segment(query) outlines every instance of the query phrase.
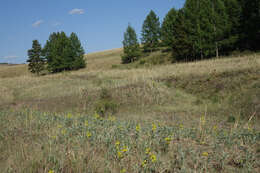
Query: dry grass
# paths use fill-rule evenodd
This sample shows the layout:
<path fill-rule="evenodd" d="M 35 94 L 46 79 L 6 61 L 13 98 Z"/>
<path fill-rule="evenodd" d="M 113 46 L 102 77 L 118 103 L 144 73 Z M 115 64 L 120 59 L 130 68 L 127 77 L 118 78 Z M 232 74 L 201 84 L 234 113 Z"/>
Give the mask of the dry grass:
<path fill-rule="evenodd" d="M 23 64 L 21 65 L 0 65 L 0 78 L 18 77 L 20 76 L 29 75 L 29 73 L 27 69 L 27 65 Z"/>
<path fill-rule="evenodd" d="M 151 117 L 161 114 L 179 114 L 187 119 L 192 117 L 196 119 L 195 115 L 205 111 L 205 107 L 216 107 L 217 105 L 205 100 L 201 103 L 197 105 L 198 95 L 187 91 L 181 84 L 184 85 L 183 81 L 192 83 L 192 79 L 201 79 L 205 80 L 209 78 L 214 80 L 214 76 L 232 73 L 234 77 L 227 75 L 222 83 L 231 82 L 241 82 L 245 83 L 244 88 L 249 87 L 254 84 L 258 86 L 259 80 L 257 77 L 260 67 L 260 55 L 254 55 L 234 58 L 218 59 L 186 63 L 156 66 L 152 66 L 148 68 L 113 69 L 112 65 L 120 63 L 120 57 L 121 49 L 114 50 L 91 54 L 87 55 L 88 67 L 79 71 L 37 77 L 32 75 L 25 71 L 19 72 L 22 76 L 13 76 L 13 74 L 6 78 L 10 69 L 14 70 L 16 66 L 3 68 L 1 75 L 6 76 L 0 79 L 0 89 L 1 93 L 0 107 L 5 107 L 20 108 L 25 106 L 45 111 L 63 112 L 70 111 L 93 113 L 95 106 L 98 102 L 101 89 L 104 88 L 111 94 L 113 99 L 119 105 L 118 114 L 134 114 L 134 117 L 149 112 Z M 249 71 L 254 69 L 248 74 L 250 79 L 240 80 L 246 77 L 243 73 L 239 78 L 235 78 L 237 72 Z M 176 84 L 169 87 L 167 81 L 171 80 L 176 78 L 180 79 Z M 17 66 L 18 71 L 25 70 L 25 65 Z M 259 90 L 256 86 L 255 91 Z M 256 106 L 260 103 L 257 101 Z M 133 109 L 137 110 L 133 113 Z"/>
<path fill-rule="evenodd" d="M 88 65 L 87 69 L 88 71 L 103 70 L 111 69 L 112 65 L 119 64 L 121 63 L 121 59 L 122 49 L 120 48 L 116 49 L 114 49 L 101 52 L 87 54 L 86 57 Z"/>
<path fill-rule="evenodd" d="M 120 56 L 122 49 L 116 49 L 87 55 L 87 68 L 81 70 L 37 77 L 28 73 L 26 65 L 0 66 L 0 116 L 2 125 L 0 129 L 0 155 L 0 171 L 17 172 L 19 167 L 25 172 L 48 172 L 50 168 L 58 172 L 83 172 L 87 169 L 93 172 L 119 172 L 126 167 L 130 172 L 145 171 L 139 166 L 145 156 L 143 147 L 151 145 L 160 160 L 160 164 L 151 166 L 146 172 L 154 170 L 158 172 L 172 172 L 195 170 L 199 172 L 208 171 L 238 172 L 259 170 L 259 163 L 255 160 L 259 146 L 260 77 L 260 54 L 255 54 L 239 57 L 208 60 L 188 63 L 148 66 L 135 64 L 131 66 L 122 66 Z M 159 144 L 153 145 L 142 140 L 149 128 L 152 121 L 162 125 L 163 130 L 181 125 L 188 129 L 182 132 L 175 131 L 179 136 L 178 140 L 170 144 L 169 152 L 165 155 L 160 150 Z M 118 165 L 118 160 L 112 155 L 104 154 L 113 147 L 114 138 L 110 139 L 102 133 L 110 132 L 116 136 L 121 135 L 123 141 L 124 133 L 114 133 L 114 130 L 130 122 L 134 122 L 130 129 L 131 133 L 126 135 L 124 143 L 131 145 L 131 153 Z M 77 126 L 95 112 L 99 112 L 100 116 L 107 117 L 112 114 L 118 119 L 116 124 L 103 123 L 104 119 L 94 123 L 97 128 L 91 129 L 91 133 L 97 132 L 94 144 L 85 139 L 86 132 Z M 207 115 L 207 127 L 204 134 L 209 144 L 197 144 L 198 140 L 202 139 L 197 132 L 194 137 L 192 132 L 194 126 L 197 130 L 202 115 Z M 144 124 L 144 131 L 136 148 L 134 150 L 134 137 L 132 133 L 137 123 Z M 52 140 L 50 135 L 58 135 L 57 125 L 61 123 L 69 132 L 67 136 Z M 213 132 L 208 133 L 214 125 L 226 130 L 215 136 Z M 227 143 L 223 152 L 213 147 L 220 144 L 223 137 Z M 71 122 L 63 116 L 72 111 L 77 120 Z M 236 136 L 249 134 L 249 141 L 244 141 Z M 210 154 L 210 158 L 201 157 L 201 152 L 205 150 Z M 251 115 L 254 115 L 248 126 L 243 128 Z M 152 61 L 160 53 L 156 52 L 151 57 Z M 227 137 L 226 133 L 233 132 L 234 128 L 237 132 Z M 25 108 L 31 111 L 24 112 Z M 80 134 L 85 137 L 80 139 Z M 158 139 L 154 137 L 154 143 Z M 240 148 L 245 146 L 246 150 Z M 109 141 L 111 145 L 106 145 Z M 82 114 L 77 117 L 78 113 Z"/>

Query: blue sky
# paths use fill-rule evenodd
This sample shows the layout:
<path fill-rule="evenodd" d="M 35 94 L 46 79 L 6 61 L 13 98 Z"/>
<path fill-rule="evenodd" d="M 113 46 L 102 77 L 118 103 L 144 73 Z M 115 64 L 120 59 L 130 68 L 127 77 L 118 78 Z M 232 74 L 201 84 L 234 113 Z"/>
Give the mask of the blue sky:
<path fill-rule="evenodd" d="M 0 30 L 0 62 L 17 63 L 22 63 L 26 62 L 27 56 L 27 50 L 31 48 L 32 40 L 38 39 L 43 47 L 51 32 L 64 31 L 68 34 L 75 32 L 79 37 L 84 48 L 87 53 L 122 47 L 123 34 L 129 22 L 134 28 L 135 28 L 139 38 L 143 21 L 151 9 L 154 10 L 162 22 L 165 15 L 172 7 L 181 8 L 186 0 L 0 0 L 0 19 L 1 23 Z"/>

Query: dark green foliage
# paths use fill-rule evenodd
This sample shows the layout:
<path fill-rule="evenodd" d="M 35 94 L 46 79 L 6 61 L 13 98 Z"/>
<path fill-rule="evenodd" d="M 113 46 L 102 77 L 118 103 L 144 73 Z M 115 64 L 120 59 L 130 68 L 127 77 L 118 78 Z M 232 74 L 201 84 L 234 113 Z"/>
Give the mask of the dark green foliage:
<path fill-rule="evenodd" d="M 140 49 L 135 30 L 129 25 L 127 28 L 126 32 L 124 34 L 123 46 L 124 48 L 124 54 L 122 56 L 122 62 L 123 64 L 130 63 L 139 59 L 140 55 Z"/>
<path fill-rule="evenodd" d="M 173 61 L 178 60 L 176 61 L 186 60 L 191 57 L 190 56 L 192 51 L 192 43 L 190 42 L 188 37 L 189 37 L 185 21 L 185 15 L 183 9 L 179 10 L 176 21 L 175 20 L 173 34 L 177 36 L 172 40 L 171 46 L 173 55 Z"/>
<path fill-rule="evenodd" d="M 237 1 L 239 0 L 224 0 L 224 3 L 226 8 L 226 12 L 228 17 L 227 24 L 227 31 L 225 37 L 226 37 L 226 41 L 225 46 L 223 49 L 224 53 L 227 54 L 230 52 L 239 48 L 239 40 L 240 26 L 241 10 L 242 10 L 239 2 Z"/>
<path fill-rule="evenodd" d="M 154 51 L 158 47 L 160 38 L 160 25 L 159 16 L 158 18 L 154 11 L 151 10 L 147 17 L 146 18 L 143 24 L 142 29 L 142 36 L 141 40 L 144 47 L 144 51 L 146 52 L 150 52 Z"/>
<path fill-rule="evenodd" d="M 44 59 L 42 55 L 42 50 L 41 46 L 38 41 L 39 40 L 33 40 L 32 49 L 28 50 L 28 58 L 27 62 L 29 63 L 28 66 L 30 72 L 35 73 L 36 73 L 38 76 L 43 69 L 44 71 Z"/>
<path fill-rule="evenodd" d="M 227 30 L 227 16 L 225 12 L 225 8 L 224 4 L 222 0 L 213 0 L 215 1 L 207 0 L 187 0 L 184 8 L 185 16 L 186 29 L 189 36 L 188 38 L 190 43 L 192 43 L 192 47 L 190 51 L 191 53 L 189 59 L 199 59 L 206 58 L 214 56 L 218 56 L 219 51 L 222 47 L 226 30 Z"/>
<path fill-rule="evenodd" d="M 172 9 L 170 10 L 164 19 L 162 26 L 161 36 L 163 45 L 171 49 L 172 49 L 173 61 L 189 61 L 207 58 L 217 57 L 223 55 L 227 55 L 237 50 L 251 50 L 256 51 L 260 50 L 260 0 L 250 0 L 246 1 L 242 0 L 186 0 L 184 7 L 178 10 Z M 150 46 L 143 45 L 145 46 L 145 48 Z"/>
<path fill-rule="evenodd" d="M 86 63 L 84 59 L 84 55 L 85 53 L 83 47 L 81 45 L 80 41 L 75 33 L 71 33 L 70 38 L 72 46 L 73 56 L 74 54 L 74 60 L 72 69 L 77 70 L 75 69 L 84 68 L 86 67 Z"/>
<path fill-rule="evenodd" d="M 177 15 L 178 11 L 176 9 L 172 8 L 167 14 L 163 21 L 162 25 L 161 34 L 161 38 L 164 46 L 169 46 L 169 48 L 175 36 L 174 33 L 175 22 L 177 18 Z"/>
<path fill-rule="evenodd" d="M 83 56 L 84 56 L 84 52 L 83 48 L 82 48 L 79 40 L 75 33 L 72 33 L 70 37 L 67 37 L 65 33 L 63 32 L 58 32 L 56 33 L 52 33 L 49 38 L 49 39 L 46 44 L 43 51 L 47 61 L 48 66 L 47 67 L 49 71 L 53 73 L 70 70 L 75 70 L 86 67 L 85 66 L 85 64 Z"/>
<path fill-rule="evenodd" d="M 253 51 L 260 50 L 260 0 L 240 0 L 242 11 L 241 22 L 240 20 L 241 26 L 240 44 L 242 49 L 246 49 L 253 50 Z"/>

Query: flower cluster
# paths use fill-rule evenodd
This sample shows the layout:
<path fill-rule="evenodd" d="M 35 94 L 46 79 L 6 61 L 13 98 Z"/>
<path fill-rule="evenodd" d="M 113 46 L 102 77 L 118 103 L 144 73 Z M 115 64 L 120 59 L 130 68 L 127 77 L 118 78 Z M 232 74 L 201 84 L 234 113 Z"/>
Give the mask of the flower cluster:
<path fill-rule="evenodd" d="M 155 154 L 151 152 L 151 149 L 150 148 L 146 148 L 145 151 L 146 157 L 142 163 L 141 165 L 144 169 L 147 165 L 147 164 L 151 163 L 155 163 L 157 160 L 157 158 Z"/>

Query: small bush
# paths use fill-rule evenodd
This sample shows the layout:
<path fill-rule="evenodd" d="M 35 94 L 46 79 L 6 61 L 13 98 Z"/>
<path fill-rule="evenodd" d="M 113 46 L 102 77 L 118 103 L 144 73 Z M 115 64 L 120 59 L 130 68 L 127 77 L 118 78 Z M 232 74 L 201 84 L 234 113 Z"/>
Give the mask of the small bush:
<path fill-rule="evenodd" d="M 118 105 L 112 98 L 111 94 L 110 94 L 108 89 L 102 88 L 100 92 L 99 99 L 96 103 L 95 106 L 95 111 L 99 114 L 104 117 L 106 113 L 107 114 L 114 114 L 116 113 L 118 109 Z"/>
<path fill-rule="evenodd" d="M 118 104 L 113 101 L 114 100 L 110 100 L 104 99 L 106 100 L 100 100 L 96 103 L 95 107 L 95 111 L 100 115 L 103 117 L 107 114 L 115 114 L 117 112 L 118 108 Z"/>

